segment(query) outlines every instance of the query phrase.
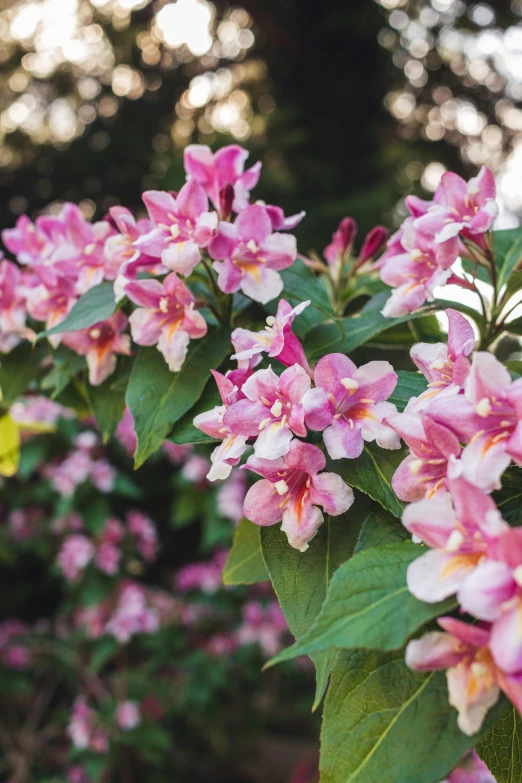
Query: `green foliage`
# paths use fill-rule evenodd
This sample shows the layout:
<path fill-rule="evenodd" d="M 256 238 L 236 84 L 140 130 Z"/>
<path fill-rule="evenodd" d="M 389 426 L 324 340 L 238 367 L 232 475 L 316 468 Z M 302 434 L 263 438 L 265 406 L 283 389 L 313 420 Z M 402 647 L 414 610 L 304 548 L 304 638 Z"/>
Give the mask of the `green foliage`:
<path fill-rule="evenodd" d="M 359 497 L 356 504 L 344 516 L 333 518 L 327 517 L 314 539 L 310 542 L 308 550 L 302 553 L 290 547 L 285 534 L 276 526 L 261 528 L 261 543 L 263 555 L 269 575 L 291 632 L 298 640 L 309 630 L 320 610 L 331 578 L 336 569 L 352 555 L 357 533 L 357 520 L 361 510 L 367 506 L 365 498 Z M 314 707 L 319 704 L 327 684 L 329 674 L 335 658 L 335 652 L 322 652 L 311 656 L 317 671 L 317 683 Z"/>
<path fill-rule="evenodd" d="M 368 513 L 364 518 L 354 550 L 354 554 L 360 551 L 374 547 L 379 547 L 388 544 L 398 543 L 410 539 L 410 535 L 398 519 L 385 510 L 377 504 L 373 503 Z"/>
<path fill-rule="evenodd" d="M 269 579 L 261 549 L 260 528 L 245 518 L 241 520 L 235 532 L 232 546 L 223 570 L 223 581 L 225 585 L 252 584 Z"/>
<path fill-rule="evenodd" d="M 357 460 L 340 460 L 335 462 L 335 468 L 346 483 L 365 493 L 394 515 L 400 518 L 404 505 L 397 499 L 391 485 L 392 476 L 400 463 L 406 456 L 404 449 L 390 451 L 382 449 L 374 444 L 375 443 L 366 444 L 363 452 Z"/>
<path fill-rule="evenodd" d="M 440 604 L 429 604 L 419 601 L 409 592 L 406 582 L 406 574 L 409 564 L 418 558 L 425 550 L 412 542 L 402 542 L 369 549 L 358 553 L 338 568 L 331 581 L 324 604 L 311 629 L 292 647 L 285 650 L 273 659 L 274 663 L 301 655 L 331 648 L 373 648 L 383 650 L 390 650 L 402 647 L 412 633 L 429 620 L 455 608 L 457 601 L 450 599 Z"/>
<path fill-rule="evenodd" d="M 409 670 L 404 663 L 402 651 L 389 653 L 355 650 L 340 653 L 334 667 L 324 710 L 321 753 L 321 783 L 429 783 L 437 783 L 446 777 L 459 760 L 462 754 L 488 732 L 503 708 L 503 702 L 489 712 L 481 734 L 469 737 L 462 733 L 457 726 L 457 712 L 449 705 L 445 674 L 441 672 L 421 674 Z"/>
<path fill-rule="evenodd" d="M 107 379 L 104 383 L 97 387 L 87 386 L 86 392 L 94 416 L 101 431 L 104 443 L 108 441 L 114 434 L 122 418 L 125 407 L 125 394 L 130 374 L 130 363 L 121 357 L 116 372 Z"/>
<path fill-rule="evenodd" d="M 497 269 L 497 285 L 499 289 L 507 283 L 508 279 L 514 271 L 518 263 L 522 258 L 522 228 L 515 228 L 513 229 L 501 230 L 493 232 L 493 247 L 495 262 Z"/>
<path fill-rule="evenodd" d="M 338 322 L 318 325 L 307 334 L 304 344 L 308 356 L 315 359 L 329 353 L 336 352 L 348 353 L 398 324 L 407 323 L 415 319 L 421 318 L 435 309 L 435 305 L 426 306 L 415 312 L 398 318 L 386 318 L 382 315 L 381 311 L 389 295 L 389 291 L 380 293 L 370 299 L 358 314 L 340 319 Z"/>
<path fill-rule="evenodd" d="M 398 380 L 397 386 L 389 400 L 392 403 L 396 405 L 398 410 L 402 412 L 406 406 L 411 397 L 416 397 L 423 393 L 427 388 L 427 380 L 419 373 L 401 370 L 397 370 Z"/>
<path fill-rule="evenodd" d="M 69 314 L 63 321 L 52 328 L 39 334 L 38 339 L 65 332 L 73 332 L 88 328 L 111 317 L 115 311 L 116 307 L 113 284 L 109 282 L 103 282 L 88 290 L 73 306 Z"/>
<path fill-rule="evenodd" d="M 512 466 L 502 475 L 502 488 L 493 493 L 493 497 L 503 518 L 512 525 L 517 526 L 522 525 L 522 469 L 517 466 Z"/>
<path fill-rule="evenodd" d="M 335 319 L 335 314 L 330 303 L 324 284 L 323 278 L 318 276 L 299 259 L 290 267 L 280 273 L 284 283 L 284 291 L 282 296 L 294 307 L 309 299 L 311 304 L 305 309 L 294 323 L 294 328 L 298 336 L 302 337 L 313 327 L 326 320 Z M 275 301 L 270 309 L 275 313 L 278 305 Z"/>
<path fill-rule="evenodd" d="M 44 376 L 41 385 L 43 389 L 50 392 L 51 398 L 55 399 L 64 391 L 79 372 L 85 368 L 85 358 L 68 349 L 64 346 L 60 346 L 53 354 L 54 367 Z"/>
<path fill-rule="evenodd" d="M 518 783 L 522 778 L 522 718 L 514 706 L 510 704 L 506 708 L 502 715 L 492 729 L 477 746 L 477 750 L 480 756 L 487 765 L 498 783 Z"/>
<path fill-rule="evenodd" d="M 31 381 L 37 376 L 42 355 L 41 351 L 32 347 L 29 342 L 23 342 L 7 354 L 0 354 L 0 377 L 1 403 L 8 408 L 28 387 Z"/>
<path fill-rule="evenodd" d="M 156 348 L 142 348 L 134 362 L 127 392 L 126 399 L 134 420 L 137 439 L 137 448 L 135 456 L 135 464 L 138 468 L 150 456 L 159 449 L 175 422 L 191 409 L 200 397 L 208 381 L 209 370 L 218 367 L 230 351 L 230 330 L 222 329 L 210 329 L 206 336 L 199 340 L 191 342 L 186 358 L 180 371 L 174 374 L 170 371 L 163 357 Z"/>
<path fill-rule="evenodd" d="M 198 402 L 183 416 L 179 420 L 174 426 L 169 439 L 177 445 L 196 444 L 211 443 L 216 442 L 206 434 L 192 425 L 195 416 L 222 404 L 222 401 L 214 379 L 210 378 Z"/>

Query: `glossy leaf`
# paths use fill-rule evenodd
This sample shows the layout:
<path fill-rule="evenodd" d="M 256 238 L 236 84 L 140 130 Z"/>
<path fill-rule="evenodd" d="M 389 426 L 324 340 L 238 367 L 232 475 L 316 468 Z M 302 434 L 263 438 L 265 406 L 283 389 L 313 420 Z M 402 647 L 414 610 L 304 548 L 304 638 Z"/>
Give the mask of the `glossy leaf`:
<path fill-rule="evenodd" d="M 39 348 L 33 348 L 29 342 L 24 341 L 10 352 L 0 356 L 0 376 L 1 402 L 8 408 L 20 395 L 25 392 L 30 383 L 38 375 L 42 353 Z"/>
<path fill-rule="evenodd" d="M 404 663 L 403 651 L 389 653 L 355 650 L 339 653 L 332 675 L 324 710 L 321 740 L 321 783 L 439 783 L 455 767 L 463 753 L 478 742 L 490 729 L 504 708 L 503 701 L 490 711 L 480 734 L 468 737 L 457 727 L 457 712 L 448 702 L 445 672 L 418 673 L 409 670 Z"/>
<path fill-rule="evenodd" d="M 116 371 L 102 385 L 95 387 L 88 385 L 86 391 L 93 414 L 102 433 L 103 441 L 107 442 L 114 434 L 123 416 L 125 405 L 125 393 L 130 374 L 129 362 L 121 358 Z"/>
<path fill-rule="evenodd" d="M 391 485 L 391 479 L 400 462 L 406 457 L 405 449 L 393 450 L 384 450 L 372 443 L 365 445 L 364 451 L 358 459 L 354 460 L 343 459 L 330 462 L 330 469 L 340 474 L 346 483 L 365 493 L 398 518 L 402 515 L 403 505 L 396 497 Z"/>
<path fill-rule="evenodd" d="M 512 229 L 493 231 L 493 246 L 496 268 L 497 266 L 497 285 L 499 290 L 505 284 L 519 262 L 522 258 L 522 229 L 520 227 Z"/>
<path fill-rule="evenodd" d="M 514 706 L 509 704 L 489 734 L 477 745 L 477 750 L 481 758 L 487 765 L 498 783 L 519 783 L 522 779 L 522 718 Z"/>
<path fill-rule="evenodd" d="M 139 467 L 149 456 L 159 449 L 175 422 L 191 409 L 200 397 L 209 379 L 210 368 L 217 368 L 231 350 L 229 329 L 209 329 L 208 334 L 202 339 L 191 341 L 185 362 L 179 372 L 171 373 L 163 357 L 156 348 L 142 348 L 134 362 L 126 397 L 127 403 L 133 416 L 137 438 L 137 448 L 135 456 L 135 466 Z"/>
<path fill-rule="evenodd" d="M 75 303 L 67 317 L 60 323 L 54 327 L 39 334 L 37 339 L 60 333 L 77 331 L 88 328 L 111 317 L 116 309 L 115 297 L 112 282 L 103 282 L 89 290 Z"/>
<path fill-rule="evenodd" d="M 411 397 L 416 397 L 423 393 L 427 388 L 427 381 L 420 373 L 399 370 L 397 371 L 398 379 L 397 385 L 389 401 L 396 405 L 399 411 L 403 411 Z"/>
<path fill-rule="evenodd" d="M 453 598 L 438 604 L 430 604 L 419 601 L 409 592 L 406 582 L 407 567 L 423 553 L 424 548 L 409 541 L 369 549 L 358 553 L 338 568 L 331 581 L 324 604 L 311 629 L 295 644 L 272 659 L 272 664 L 301 655 L 332 648 L 367 648 L 390 650 L 402 647 L 412 633 L 428 621 L 455 608 L 456 602 Z"/>
<path fill-rule="evenodd" d="M 371 509 L 362 524 L 354 550 L 355 553 L 375 547 L 379 547 L 388 544 L 398 543 L 410 539 L 410 535 L 399 520 L 376 503 L 372 503 Z"/>
<path fill-rule="evenodd" d="M 217 406 L 223 404 L 214 380 L 211 376 L 200 398 L 197 402 L 174 426 L 169 438 L 174 443 L 178 445 L 210 443 L 218 443 L 193 425 L 193 421 L 196 415 L 209 410 Z"/>
<path fill-rule="evenodd" d="M 233 543 L 223 570 L 223 583 L 226 585 L 253 584 L 257 582 L 268 580 L 269 576 L 262 556 L 260 536 L 260 528 L 246 519 L 242 519 L 235 531 Z"/>

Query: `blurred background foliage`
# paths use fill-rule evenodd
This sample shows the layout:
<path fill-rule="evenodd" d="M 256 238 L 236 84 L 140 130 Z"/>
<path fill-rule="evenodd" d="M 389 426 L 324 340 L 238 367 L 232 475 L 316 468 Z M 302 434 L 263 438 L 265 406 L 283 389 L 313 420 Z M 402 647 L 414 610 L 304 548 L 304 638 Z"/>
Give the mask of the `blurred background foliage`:
<path fill-rule="evenodd" d="M 250 149 L 252 159 L 262 159 L 264 166 L 260 197 L 271 203 L 283 203 L 287 213 L 305 208 L 309 216 L 297 231 L 303 252 L 323 246 L 339 218 L 351 213 L 367 228 L 383 220 L 392 226 L 400 217 L 400 197 L 411 190 L 429 195 L 446 167 L 468 174 L 484 162 L 500 174 L 503 225 L 515 225 L 522 210 L 522 1 L 472 2 L 461 0 L 334 0 L 321 4 L 308 0 L 246 0 L 240 5 L 200 0 L 0 0 L 0 185 L 2 196 L 2 228 L 13 223 L 20 212 L 57 208 L 61 200 L 79 201 L 86 215 L 100 217 L 117 202 L 139 211 L 143 189 L 170 189 L 180 182 L 182 147 L 194 142 L 218 146 L 235 140 Z"/>

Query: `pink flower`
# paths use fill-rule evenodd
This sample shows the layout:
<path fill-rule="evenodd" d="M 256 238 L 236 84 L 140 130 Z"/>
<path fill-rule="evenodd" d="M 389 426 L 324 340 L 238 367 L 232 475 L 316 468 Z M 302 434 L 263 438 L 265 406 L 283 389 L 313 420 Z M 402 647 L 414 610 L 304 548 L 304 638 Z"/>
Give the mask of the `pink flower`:
<path fill-rule="evenodd" d="M 418 218 L 417 225 L 420 230 L 435 234 L 435 242 L 439 244 L 455 237 L 461 232 L 466 236 L 473 239 L 475 235 L 480 235 L 490 230 L 498 214 L 498 205 L 495 200 L 496 196 L 496 189 L 494 175 L 487 167 L 483 166 L 478 175 L 466 183 L 459 175 L 449 172 L 444 174 L 435 194 L 434 202 L 425 215 Z"/>
<path fill-rule="evenodd" d="M 65 578 L 69 581 L 76 581 L 93 557 L 95 552 L 92 542 L 85 536 L 81 534 L 75 534 L 69 536 L 64 540 L 57 558 L 57 562 L 64 574 Z"/>
<path fill-rule="evenodd" d="M 97 567 L 103 572 L 109 575 L 114 575 L 118 572 L 119 564 L 121 557 L 121 552 L 114 544 L 107 542 L 100 544 L 95 553 L 95 562 Z"/>
<path fill-rule="evenodd" d="M 476 568 L 459 594 L 462 609 L 479 619 L 492 622 L 490 647 L 496 663 L 505 673 L 512 674 L 522 671 L 522 640 L 520 632 L 520 620 L 522 613 L 522 530 L 518 529 L 507 530 L 490 550 L 488 559 L 484 559 Z"/>
<path fill-rule="evenodd" d="M 153 228 L 152 222 L 148 219 L 136 220 L 127 208 L 116 206 L 109 209 L 110 218 L 114 223 L 119 233 L 109 236 L 105 242 L 104 251 L 106 263 L 106 275 L 115 280 L 115 296 L 117 302 L 123 297 L 125 284 L 131 280 L 135 280 L 138 272 L 143 269 L 154 269 L 158 267 L 158 260 L 141 252 L 134 244 L 140 237 L 150 232 Z"/>
<path fill-rule="evenodd" d="M 232 522 L 237 523 L 243 518 L 243 505 L 246 493 L 246 478 L 244 473 L 237 469 L 233 469 L 230 476 L 219 488 L 217 494 L 217 507 L 220 515 L 231 520 Z"/>
<path fill-rule="evenodd" d="M 266 459 L 276 459 L 288 453 L 293 434 L 306 438 L 307 431 L 304 424 L 305 410 L 302 404 L 303 396 L 310 388 L 311 383 L 308 374 L 298 364 L 288 368 L 278 377 L 271 368 L 257 371 L 245 381 L 241 390 L 244 398 L 231 405 L 223 416 L 223 423 L 231 433 L 248 437 L 256 437 L 254 448 L 256 456 Z"/>
<path fill-rule="evenodd" d="M 147 598 L 144 589 L 139 585 L 132 583 L 127 583 L 122 586 L 115 611 L 106 625 L 106 632 L 112 635 L 122 644 L 127 644 L 134 635 L 142 633 L 154 633 L 159 626 L 159 616 L 156 610 L 147 606 Z"/>
<path fill-rule="evenodd" d="M 77 299 L 75 283 L 71 279 L 57 278 L 54 285 L 38 284 L 26 289 L 27 312 L 35 320 L 45 322 L 47 330 L 55 327 L 65 319 Z M 63 335 L 57 334 L 47 338 L 55 349 L 61 341 Z"/>
<path fill-rule="evenodd" d="M 116 431 L 116 438 L 127 452 L 132 456 L 136 449 L 137 439 L 134 427 L 134 423 L 132 415 L 128 407 L 126 406 L 123 416 Z"/>
<path fill-rule="evenodd" d="M 419 343 L 412 347 L 410 354 L 413 361 L 428 381 L 429 388 L 415 401 L 414 406 L 416 410 L 427 405 L 439 393 L 451 394 L 458 393 L 463 387 L 470 370 L 469 355 L 473 350 L 475 339 L 471 324 L 456 310 L 450 308 L 445 311 L 449 324 L 447 345 L 443 343 Z"/>
<path fill-rule="evenodd" d="M 239 368 L 255 367 L 262 359 L 262 353 L 267 352 L 269 357 L 276 358 L 287 367 L 298 364 L 310 374 L 312 373 L 301 343 L 292 331 L 292 325 L 295 318 L 310 304 L 309 299 L 294 308 L 285 300 L 281 299 L 275 316 L 268 316 L 266 320 L 267 327 L 258 332 L 254 332 L 239 327 L 233 331 L 231 339 L 236 353 L 230 358 L 237 359 Z"/>
<path fill-rule="evenodd" d="M 479 757 L 475 750 L 468 752 L 449 776 L 447 780 L 441 783 L 496 783 L 495 779 L 485 764 Z"/>
<path fill-rule="evenodd" d="M 459 440 L 450 430 L 432 419 L 427 413 L 411 413 L 407 410 L 403 413 L 397 413 L 387 417 L 386 422 L 408 445 L 410 453 L 395 471 L 392 481 L 392 487 L 399 499 L 409 502 L 421 499 L 425 496 L 429 497 L 445 486 L 449 458 L 460 456 L 461 448 Z"/>
<path fill-rule="evenodd" d="M 245 395 L 241 392 L 242 385 L 251 374 L 250 370 L 238 370 L 229 372 L 225 376 L 216 371 L 212 370 L 223 404 L 196 416 L 194 420 L 194 426 L 202 431 L 210 437 L 221 441 L 220 445 L 216 447 L 211 455 L 212 466 L 206 477 L 211 481 L 228 478 L 232 468 L 238 464 L 246 448 L 247 436 L 232 433 L 224 423 L 224 416 L 229 407 L 240 399 L 245 399 Z"/>
<path fill-rule="evenodd" d="M 111 225 L 106 221 L 102 221 L 92 224 L 85 219 L 79 207 L 71 203 L 66 203 L 57 218 L 47 218 L 55 226 L 60 223 L 65 236 L 59 241 L 60 248 L 55 252 L 58 259 L 64 254 L 66 261 L 73 262 L 71 266 L 75 269 L 77 274 L 76 287 L 76 294 L 82 294 L 94 286 L 99 284 L 105 277 L 105 265 L 104 246 L 107 239 L 114 231 Z"/>
<path fill-rule="evenodd" d="M 116 477 L 116 470 L 104 459 L 98 459 L 92 463 L 90 473 L 90 478 L 95 487 L 101 491 L 101 492 L 108 493 L 112 491 Z"/>
<path fill-rule="evenodd" d="M 208 210 L 208 199 L 202 187 L 194 179 L 183 186 L 176 198 L 170 193 L 159 191 L 148 191 L 143 194 L 143 199 L 154 227 L 149 233 L 138 238 L 134 244 L 139 251 L 151 257 L 161 259 L 163 264 L 170 269 L 185 276 L 189 276 L 201 258 L 200 249 L 207 246 L 217 225 L 217 214 Z"/>
<path fill-rule="evenodd" d="M 439 618 L 438 623 L 447 633 L 436 632 L 428 633 L 419 640 L 410 641 L 406 651 L 406 662 L 409 667 L 418 671 L 428 671 L 436 669 L 447 669 L 447 678 L 450 704 L 458 710 L 458 726 L 466 735 L 471 736 L 479 731 L 487 712 L 497 702 L 501 689 L 512 700 L 519 711 L 522 709 L 522 678 L 504 674 L 494 663 L 489 647 L 490 634 L 487 627 L 473 626 L 449 617 Z"/>
<path fill-rule="evenodd" d="M 188 145 L 184 151 L 184 164 L 187 177 L 191 177 L 202 186 L 217 210 L 221 208 L 221 194 L 226 185 L 233 185 L 234 195 L 233 208 L 237 213 L 248 206 L 249 193 L 258 184 L 261 168 L 261 162 L 256 163 L 251 169 L 244 171 L 244 166 L 249 153 L 238 145 L 231 145 L 223 147 L 213 154 L 209 147 L 202 145 Z"/>
<path fill-rule="evenodd" d="M 205 479 L 211 464 L 207 458 L 201 455 L 192 455 L 184 464 L 181 470 L 181 476 L 187 481 L 197 484 L 201 484 Z"/>
<path fill-rule="evenodd" d="M 132 510 L 127 513 L 127 522 L 130 533 L 136 538 L 138 549 L 142 557 L 148 562 L 152 562 L 155 560 L 159 547 L 156 527 L 152 519 L 138 511 Z"/>
<path fill-rule="evenodd" d="M 403 224 L 399 236 L 395 235 L 391 238 L 387 251 L 379 261 L 381 280 L 395 289 L 382 310 L 382 314 L 387 317 L 399 317 L 417 309 L 427 300 L 431 301 L 434 297 L 433 293 L 435 288 L 447 282 L 451 275 L 450 268 L 457 258 L 459 251 L 458 239 L 452 239 L 441 245 L 436 245 L 432 236 L 417 229 L 413 218 L 408 218 Z"/>
<path fill-rule="evenodd" d="M 466 588 L 467 580 L 498 540 L 510 528 L 501 517 L 492 498 L 463 479 L 448 479 L 450 493 L 440 492 L 430 498 L 410 504 L 404 511 L 402 521 L 407 530 L 433 549 L 411 562 L 407 574 L 408 588 L 415 597 L 428 603 L 435 603 L 455 594 L 460 600 L 461 594 Z"/>
<path fill-rule="evenodd" d="M 116 710 L 116 721 L 118 725 L 122 730 L 127 731 L 134 729 L 140 724 L 141 718 L 139 708 L 135 701 L 125 701 L 118 704 Z"/>
<path fill-rule="evenodd" d="M 202 338 L 207 332 L 207 326 L 203 316 L 194 309 L 195 300 L 191 292 L 175 273 L 171 273 L 162 282 L 150 279 L 128 283 L 125 287 L 125 292 L 130 299 L 139 306 L 130 316 L 131 333 L 134 341 L 140 345 L 157 345 L 172 372 L 179 371 L 185 359 L 190 339 Z"/>
<path fill-rule="evenodd" d="M 512 460 L 522 463 L 522 425 L 519 420 L 522 415 L 522 380 L 512 381 L 508 371 L 493 355 L 487 352 L 476 352 L 473 357 L 471 369 L 465 382 L 464 395 L 445 397 L 441 395 L 430 404 L 430 416 L 451 429 L 467 445 L 462 453 L 461 459 L 455 467 L 466 479 L 487 492 L 501 487 L 501 476 Z"/>
<path fill-rule="evenodd" d="M 264 607 L 259 601 L 248 601 L 243 608 L 243 622 L 237 633 L 238 640 L 241 645 L 258 644 L 262 652 L 267 658 L 276 654 L 282 647 L 284 634 L 288 632 L 288 627 L 281 610 L 277 603 Z"/>
<path fill-rule="evenodd" d="M 25 214 L 18 218 L 15 228 L 5 229 L 2 233 L 2 239 L 7 249 L 15 255 L 20 264 L 30 264 L 32 265 L 44 262 L 52 253 L 54 249 L 54 244 L 49 234 L 42 223 L 41 217 L 37 220 L 35 225 Z"/>
<path fill-rule="evenodd" d="M 222 572 L 226 556 L 226 552 L 218 551 L 209 562 L 193 563 L 185 566 L 179 570 L 175 577 L 175 587 L 182 592 L 188 592 L 192 590 L 199 590 L 208 595 L 212 595 L 223 587 Z"/>
<path fill-rule="evenodd" d="M 333 279 L 338 280 L 340 276 L 345 259 L 350 255 L 357 232 L 357 225 L 354 219 L 350 217 L 345 217 L 339 224 L 337 230 L 333 233 L 331 243 L 324 249 L 323 254 L 329 265 Z"/>
<path fill-rule="evenodd" d="M 89 328 L 78 332 L 69 332 L 64 334 L 63 343 L 76 352 L 86 357 L 89 373 L 89 383 L 93 386 L 98 386 L 112 374 L 116 367 L 116 354 L 130 355 L 130 336 L 120 333 L 126 328 L 127 318 L 121 311 L 117 311 L 112 317 Z"/>
<path fill-rule="evenodd" d="M 283 288 L 283 282 L 278 272 L 292 265 L 295 260 L 297 252 L 295 236 L 272 232 L 272 224 L 266 209 L 258 205 L 251 205 L 238 215 L 234 223 L 220 222 L 218 233 L 210 242 L 208 250 L 210 255 L 215 261 L 213 265 L 218 274 L 218 286 L 226 293 L 233 293 L 240 290 L 247 296 L 263 304 L 279 296 Z"/>
<path fill-rule="evenodd" d="M 7 353 L 13 349 L 28 332 L 25 328 L 26 312 L 25 299 L 22 292 L 22 273 L 16 265 L 9 261 L 4 260 L 0 262 L 0 353 Z"/>
<path fill-rule="evenodd" d="M 67 733 L 76 749 L 83 750 L 89 747 L 93 735 L 94 713 L 88 706 L 86 700 L 82 697 L 78 697 L 74 702 L 72 715 L 67 729 Z"/>
<path fill-rule="evenodd" d="M 337 516 L 347 511 L 354 499 L 352 491 L 336 473 L 320 473 L 326 465 L 325 456 L 317 446 L 293 440 L 287 454 L 279 459 L 269 460 L 251 456 L 244 467 L 262 475 L 263 479 L 250 488 L 244 501 L 244 512 L 246 517 L 259 526 L 269 526 L 282 521 L 282 530 L 286 533 L 290 545 L 303 552 L 308 549 L 309 541 L 314 537 L 323 521 L 323 512 L 317 507 L 321 505 L 327 514 Z"/>
<path fill-rule="evenodd" d="M 331 459 L 356 458 L 362 453 L 364 441 L 376 441 L 381 447 L 394 449 L 400 447 L 400 439 L 394 431 L 383 423 L 383 419 L 397 412 L 394 404 L 385 402 L 397 385 L 397 376 L 389 362 L 373 361 L 359 368 L 344 354 L 330 354 L 319 359 L 314 374 L 316 388 L 307 392 L 302 403 L 306 413 L 305 423 L 311 430 L 324 431 L 324 441 Z"/>
<path fill-rule="evenodd" d="M 290 230 L 296 227 L 306 215 L 306 211 L 302 211 L 291 216 L 286 217 L 282 208 L 272 205 L 268 205 L 263 202 L 258 200 L 255 203 L 265 208 L 270 218 L 272 225 L 273 231 Z"/>

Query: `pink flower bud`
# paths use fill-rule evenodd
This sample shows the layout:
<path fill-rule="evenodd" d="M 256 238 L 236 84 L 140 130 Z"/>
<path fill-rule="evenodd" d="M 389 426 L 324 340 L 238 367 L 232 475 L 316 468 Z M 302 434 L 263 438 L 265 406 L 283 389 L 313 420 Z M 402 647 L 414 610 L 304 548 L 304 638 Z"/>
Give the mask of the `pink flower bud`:
<path fill-rule="evenodd" d="M 358 265 L 361 265 L 377 256 L 384 247 L 387 241 L 389 234 L 388 230 L 382 226 L 376 226 L 368 233 L 365 239 L 361 250 L 359 254 Z"/>

